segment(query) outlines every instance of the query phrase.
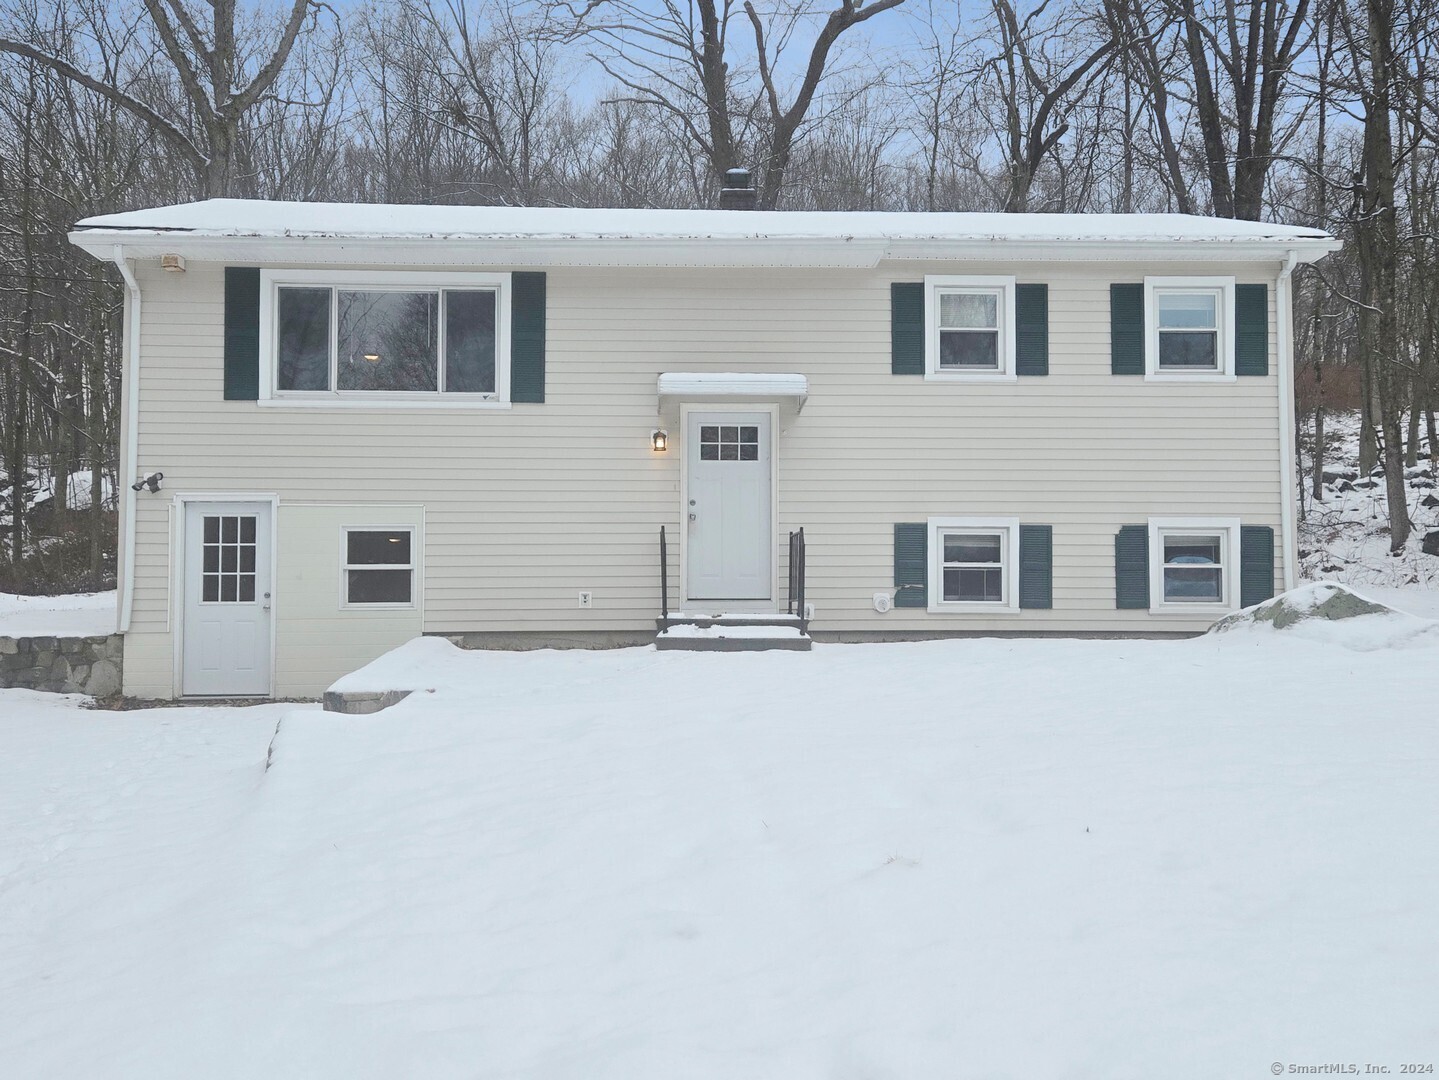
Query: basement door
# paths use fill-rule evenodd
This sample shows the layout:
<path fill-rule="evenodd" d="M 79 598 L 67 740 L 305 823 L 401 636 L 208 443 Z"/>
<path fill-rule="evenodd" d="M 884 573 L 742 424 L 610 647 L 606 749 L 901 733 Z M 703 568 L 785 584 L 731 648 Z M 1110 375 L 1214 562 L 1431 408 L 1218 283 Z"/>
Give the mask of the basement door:
<path fill-rule="evenodd" d="M 186 504 L 184 522 L 184 585 L 182 694 L 197 696 L 267 696 L 271 691 L 271 503 L 190 502 Z"/>
<path fill-rule="evenodd" d="M 689 413 L 686 430 L 687 490 L 687 600 L 772 600 L 771 470 L 771 417 L 769 413 Z"/>

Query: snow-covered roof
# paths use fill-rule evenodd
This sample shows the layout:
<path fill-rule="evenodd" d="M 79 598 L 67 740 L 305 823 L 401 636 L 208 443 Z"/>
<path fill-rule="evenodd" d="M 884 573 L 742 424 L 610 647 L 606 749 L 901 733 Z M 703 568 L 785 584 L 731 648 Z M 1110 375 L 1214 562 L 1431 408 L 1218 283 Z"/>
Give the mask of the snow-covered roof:
<path fill-rule="evenodd" d="M 1083 257 L 1071 249 L 1156 248 L 1208 251 L 1207 258 L 1293 249 L 1303 258 L 1317 258 L 1338 244 L 1324 232 L 1310 228 L 1182 215 L 1038 214 L 692 210 L 311 203 L 218 199 L 88 218 L 78 223 L 70 239 L 92 253 L 109 259 L 117 242 L 143 256 L 170 250 L 199 257 L 212 254 L 301 247 L 320 258 L 342 249 L 353 259 L 356 246 L 435 250 L 438 244 L 542 255 L 536 263 L 606 264 L 665 251 L 688 253 L 688 261 L 712 263 L 718 253 L 722 265 L 872 265 L 883 258 L 940 258 L 1004 248 L 1007 254 L 1024 247 L 1032 258 Z M 836 250 L 851 252 L 835 260 Z"/>

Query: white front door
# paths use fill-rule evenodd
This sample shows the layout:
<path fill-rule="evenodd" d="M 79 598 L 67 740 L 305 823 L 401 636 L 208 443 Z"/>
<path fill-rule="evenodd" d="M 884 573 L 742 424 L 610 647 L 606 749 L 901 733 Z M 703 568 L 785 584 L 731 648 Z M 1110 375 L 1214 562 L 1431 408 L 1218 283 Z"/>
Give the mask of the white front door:
<path fill-rule="evenodd" d="M 686 429 L 687 487 L 687 598 L 691 600 L 772 600 L 771 465 L 771 418 L 769 413 L 690 413 Z"/>
<path fill-rule="evenodd" d="M 255 502 L 187 502 L 184 520 L 184 608 L 182 658 L 182 694 L 208 696 L 264 696 L 271 692 L 271 504 Z"/>

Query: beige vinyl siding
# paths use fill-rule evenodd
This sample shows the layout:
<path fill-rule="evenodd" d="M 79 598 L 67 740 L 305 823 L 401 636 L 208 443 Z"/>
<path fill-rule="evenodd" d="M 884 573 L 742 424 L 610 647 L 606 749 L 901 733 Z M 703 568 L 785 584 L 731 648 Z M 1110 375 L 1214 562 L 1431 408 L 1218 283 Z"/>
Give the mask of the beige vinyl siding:
<path fill-rule="evenodd" d="M 657 528 L 670 529 L 672 598 L 680 596 L 682 430 L 677 416 L 657 413 L 655 378 L 663 371 L 800 372 L 810 380 L 809 402 L 798 416 L 783 409 L 776 432 L 776 557 L 783 594 L 785 535 L 804 525 L 815 631 L 876 632 L 974 630 L 1143 633 L 1202 630 L 1211 620 L 1114 609 L 1113 537 L 1119 526 L 1163 515 L 1235 517 L 1277 530 L 1280 523 L 1280 432 L 1274 342 L 1275 266 L 891 263 L 874 270 L 548 269 L 547 402 L 497 409 L 287 409 L 222 400 L 223 271 L 219 265 L 192 262 L 184 275 L 139 267 L 144 303 L 138 470 L 165 472 L 165 493 L 139 495 L 135 608 L 126 666 L 127 689 L 135 694 L 172 692 L 169 495 L 178 492 L 273 492 L 280 497 L 279 580 L 297 549 L 285 526 L 290 503 L 408 505 L 424 507 L 425 632 L 645 630 L 659 611 Z M 1227 273 L 1270 285 L 1270 376 L 1212 383 L 1160 383 L 1110 375 L 1108 286 L 1157 274 Z M 1003 383 L 933 382 L 890 374 L 889 283 L 922 280 L 926 273 L 1003 274 L 1050 285 L 1050 375 Z M 1023 522 L 1054 525 L 1054 610 L 991 617 L 872 610 L 873 593 L 892 590 L 892 524 L 943 515 L 1018 516 Z M 309 615 L 284 609 L 280 634 L 278 685 L 293 693 L 314 692 L 337 661 L 335 642 L 325 643 L 326 600 L 316 593 Z M 671 431 L 670 451 L 654 454 L 647 438 L 657 423 Z M 366 645 L 379 647 L 406 628 L 389 627 Z M 578 591 L 593 592 L 593 608 L 578 608 Z"/>

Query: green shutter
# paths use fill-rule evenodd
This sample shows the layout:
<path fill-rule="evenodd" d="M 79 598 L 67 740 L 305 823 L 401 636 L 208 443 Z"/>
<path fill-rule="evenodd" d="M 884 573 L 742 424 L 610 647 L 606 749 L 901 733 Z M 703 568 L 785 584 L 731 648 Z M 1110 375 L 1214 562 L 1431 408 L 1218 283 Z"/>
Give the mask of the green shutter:
<path fill-rule="evenodd" d="M 928 580 L 927 523 L 895 523 L 894 528 L 894 583 L 897 589 L 894 603 L 896 607 L 924 608 L 928 606 Z"/>
<path fill-rule="evenodd" d="M 1144 375 L 1144 286 L 1140 284 L 1112 284 L 1110 288 L 1111 370 L 1114 375 Z"/>
<path fill-rule="evenodd" d="M 1127 525 L 1121 527 L 1115 539 L 1116 607 L 1120 609 L 1148 609 L 1150 605 L 1149 582 L 1148 525 Z"/>
<path fill-rule="evenodd" d="M 1242 526 L 1240 541 L 1240 583 L 1241 607 L 1250 607 L 1274 596 L 1274 529 L 1263 526 Z"/>
<path fill-rule="evenodd" d="M 1241 376 L 1264 376 L 1268 374 L 1269 329 L 1268 290 L 1266 284 L 1241 284 L 1235 286 L 1235 372 Z"/>
<path fill-rule="evenodd" d="M 226 267 L 224 279 L 224 400 L 257 400 L 259 387 L 259 341 L 260 269 L 252 267 Z"/>
<path fill-rule="evenodd" d="M 1043 376 L 1049 374 L 1048 289 L 1047 284 L 1018 284 L 1015 288 L 1016 330 L 1016 371 L 1019 376 Z"/>
<path fill-rule="evenodd" d="M 905 283 L 891 283 L 891 325 L 892 375 L 923 375 L 925 371 L 925 330 L 924 321 L 925 303 L 923 283 Z"/>
<path fill-rule="evenodd" d="M 542 272 L 514 272 L 511 277 L 511 358 L 510 397 L 513 402 L 543 403 L 545 399 L 546 305 L 546 274 Z"/>
<path fill-rule="evenodd" d="M 1022 525 L 1019 529 L 1019 608 L 1052 609 L 1052 583 L 1053 527 L 1046 525 Z"/>

